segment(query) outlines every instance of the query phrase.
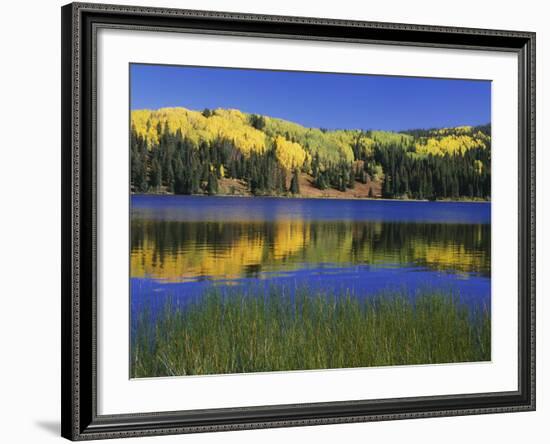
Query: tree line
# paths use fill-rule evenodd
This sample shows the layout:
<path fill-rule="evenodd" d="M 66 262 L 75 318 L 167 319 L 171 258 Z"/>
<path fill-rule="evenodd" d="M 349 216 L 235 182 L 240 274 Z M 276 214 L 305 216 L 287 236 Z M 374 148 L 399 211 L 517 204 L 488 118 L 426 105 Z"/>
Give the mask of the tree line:
<path fill-rule="evenodd" d="M 320 190 L 333 189 L 344 191 L 354 188 L 358 183 L 379 182 L 382 187 L 382 198 L 440 199 L 445 198 L 488 199 L 491 193 L 490 148 L 473 148 L 459 154 L 431 155 L 416 155 L 412 143 L 375 143 L 370 151 L 360 150 L 352 146 L 355 158 L 353 162 L 345 161 L 329 162 L 321 158 L 318 153 L 308 156 L 302 166 L 289 169 L 281 164 L 277 156 L 275 142 L 264 150 L 251 152 L 246 155 L 228 138 L 219 137 L 209 142 L 196 142 L 185 136 L 179 129 L 174 132 L 170 131 L 167 122 L 163 126 L 159 121 L 157 130 L 158 142 L 151 146 L 132 126 L 131 133 L 131 186 L 133 191 L 139 193 L 168 192 L 178 194 L 205 194 L 214 195 L 220 192 L 219 182 L 223 178 L 237 179 L 244 182 L 253 195 L 269 195 L 300 194 L 300 176 L 305 173 L 312 177 L 312 184 Z M 265 124 L 261 116 L 254 116 L 254 126 L 260 128 Z M 430 134 L 422 130 L 410 131 L 416 137 Z"/>
<path fill-rule="evenodd" d="M 147 141 L 132 128 L 131 135 L 131 186 L 134 191 L 141 193 L 166 191 L 177 194 L 217 194 L 219 190 L 219 180 L 225 177 L 242 180 L 246 182 L 251 192 L 256 195 L 293 193 L 299 195 L 298 170 L 289 172 L 279 164 L 273 146 L 261 153 L 253 152 L 246 156 L 229 139 L 219 138 L 209 142 L 196 143 L 183 135 L 181 131 L 170 132 L 167 125 L 157 130 L 160 135 L 158 144 L 148 148 Z M 287 187 L 287 175 L 290 179 L 290 186 Z"/>
<path fill-rule="evenodd" d="M 428 155 L 420 157 L 411 156 L 399 146 L 389 145 L 384 147 L 375 146 L 374 155 L 375 161 L 381 165 L 384 172 L 382 191 L 384 197 L 391 198 L 406 197 L 420 199 L 455 198 L 472 198 L 486 199 L 490 197 L 491 189 L 490 161 L 490 151 L 482 148 L 474 148 L 457 155 Z"/>

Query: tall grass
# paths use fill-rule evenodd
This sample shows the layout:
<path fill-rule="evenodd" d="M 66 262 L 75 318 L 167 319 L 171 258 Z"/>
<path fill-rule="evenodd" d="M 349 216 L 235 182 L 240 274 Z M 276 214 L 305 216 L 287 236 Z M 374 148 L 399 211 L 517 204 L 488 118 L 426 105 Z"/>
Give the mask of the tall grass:
<path fill-rule="evenodd" d="M 188 304 L 183 309 L 168 302 L 159 314 L 143 310 L 135 320 L 131 351 L 131 376 L 135 378 L 145 377 L 340 368 L 481 361 L 490 360 L 490 313 L 485 309 L 473 309 L 462 303 L 452 294 L 430 290 L 420 292 L 412 298 L 405 292 L 383 292 L 374 297 L 361 299 L 349 294 L 312 294 L 306 286 L 290 293 L 278 286 L 267 290 L 263 289 L 218 291 L 210 290 L 198 301 Z"/>

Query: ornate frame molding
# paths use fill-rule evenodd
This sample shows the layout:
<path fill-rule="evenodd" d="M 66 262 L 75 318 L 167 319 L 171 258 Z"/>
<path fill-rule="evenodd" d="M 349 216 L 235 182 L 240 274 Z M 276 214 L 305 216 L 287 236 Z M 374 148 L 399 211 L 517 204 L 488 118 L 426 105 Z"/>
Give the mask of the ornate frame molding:
<path fill-rule="evenodd" d="M 327 424 L 525 411 L 535 410 L 535 49 L 535 33 L 525 32 L 294 17 L 78 3 L 62 7 L 62 385 L 62 436 L 72 440 L 80 440 Z M 96 363 L 96 259 L 95 222 L 96 218 L 95 109 L 95 38 L 98 27 L 180 32 L 199 32 L 272 38 L 302 39 L 455 48 L 475 50 L 511 51 L 518 55 L 519 67 L 520 112 L 518 149 L 519 161 L 519 293 L 519 390 L 515 392 L 395 399 L 383 401 L 355 401 L 223 409 L 201 411 L 162 412 L 97 416 Z"/>

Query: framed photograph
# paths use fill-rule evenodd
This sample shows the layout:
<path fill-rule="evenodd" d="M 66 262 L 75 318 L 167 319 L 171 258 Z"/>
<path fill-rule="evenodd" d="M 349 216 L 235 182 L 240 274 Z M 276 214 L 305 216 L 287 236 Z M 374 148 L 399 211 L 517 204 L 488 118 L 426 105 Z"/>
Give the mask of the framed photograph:
<path fill-rule="evenodd" d="M 62 436 L 76 440 L 523 411 L 535 409 L 535 34 L 524 32 L 73 3 L 62 8 Z"/>

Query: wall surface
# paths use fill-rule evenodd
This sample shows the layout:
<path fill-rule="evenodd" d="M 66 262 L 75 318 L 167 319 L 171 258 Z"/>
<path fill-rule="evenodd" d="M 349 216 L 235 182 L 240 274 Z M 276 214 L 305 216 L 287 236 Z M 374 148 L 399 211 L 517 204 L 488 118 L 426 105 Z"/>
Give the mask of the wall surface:
<path fill-rule="evenodd" d="M 59 442 L 60 380 L 60 314 L 60 198 L 60 6 L 64 3 L 57 0 L 6 2 L 2 6 L 0 92 L 2 123 L 0 181 L 2 209 L 0 220 L 0 269 L 3 279 L 0 315 L 0 404 L 2 423 L 1 434 L 3 443 L 38 443 Z M 382 2 L 363 2 L 344 0 L 333 2 L 282 0 L 264 2 L 247 0 L 218 1 L 213 0 L 118 1 L 119 3 L 288 15 L 301 15 L 351 19 L 537 31 L 538 173 L 538 411 L 532 413 L 508 414 L 255 431 L 236 432 L 130 440 L 125 442 L 252 443 L 311 442 L 396 442 L 421 443 L 544 442 L 543 433 L 547 435 L 550 418 L 550 393 L 545 378 L 550 350 L 547 346 L 550 330 L 543 322 L 550 317 L 549 306 L 543 299 L 548 285 L 543 262 L 549 250 L 548 239 L 542 231 L 543 224 L 548 220 L 548 205 L 544 205 L 542 197 L 550 192 L 544 172 L 549 157 L 543 153 L 545 112 L 550 99 L 543 77 L 550 46 L 547 28 L 550 18 L 543 1 L 497 1 L 463 0 L 458 2 L 390 0 Z"/>

